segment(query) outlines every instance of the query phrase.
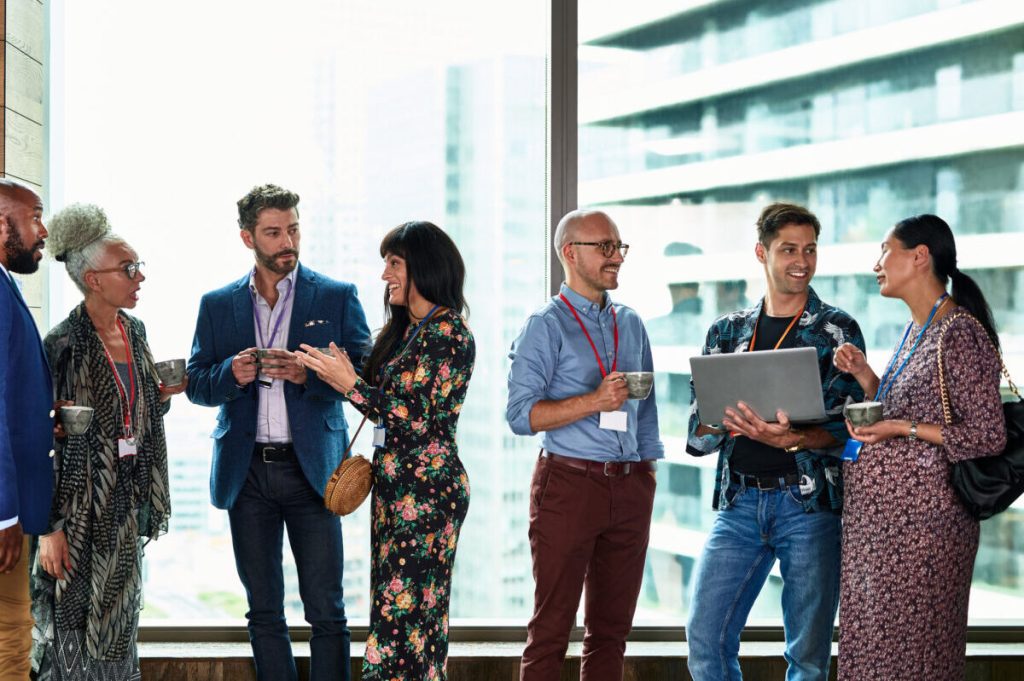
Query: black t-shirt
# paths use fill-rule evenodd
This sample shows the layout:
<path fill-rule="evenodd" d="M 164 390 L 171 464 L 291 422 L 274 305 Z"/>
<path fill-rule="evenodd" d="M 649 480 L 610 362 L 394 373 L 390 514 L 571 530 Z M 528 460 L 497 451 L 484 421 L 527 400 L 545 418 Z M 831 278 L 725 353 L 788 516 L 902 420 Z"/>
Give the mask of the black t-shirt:
<path fill-rule="evenodd" d="M 732 471 L 748 475 L 766 476 L 783 475 L 796 472 L 795 454 L 740 436 L 736 440 L 730 459 L 730 467 Z M 766 315 L 763 306 L 757 325 L 757 332 L 754 351 L 772 350 L 793 319 L 793 317 L 773 317 Z M 795 324 L 779 346 L 780 349 L 796 347 Z M 761 415 L 766 417 L 775 415 Z"/>

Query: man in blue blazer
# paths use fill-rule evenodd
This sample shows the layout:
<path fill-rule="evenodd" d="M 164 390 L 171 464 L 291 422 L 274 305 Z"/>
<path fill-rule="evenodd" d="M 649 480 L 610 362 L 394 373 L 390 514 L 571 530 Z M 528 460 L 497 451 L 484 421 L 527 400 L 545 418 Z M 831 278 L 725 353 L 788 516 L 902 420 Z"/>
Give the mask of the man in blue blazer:
<path fill-rule="evenodd" d="M 282 534 L 285 526 L 296 564 L 305 617 L 312 627 L 310 680 L 319 681 L 350 679 L 350 636 L 344 610 L 342 583 L 343 554 L 340 519 L 324 508 L 322 494 L 347 445 L 347 428 L 342 409 L 342 395 L 303 368 L 292 352 L 301 342 L 324 348 L 333 340 L 359 365 L 370 335 L 354 285 L 330 279 L 299 265 L 299 195 L 270 184 L 255 187 L 238 202 L 241 240 L 255 255 L 255 268 L 239 280 L 202 297 L 189 365 L 187 396 L 196 404 L 219 407 L 211 474 L 212 504 L 228 511 L 237 570 L 248 599 L 248 627 L 259 681 L 296 681 L 297 674 L 284 613 Z"/>
<path fill-rule="evenodd" d="M 38 269 L 47 232 L 42 221 L 43 207 L 40 198 L 30 189 L 5 178 L 0 178 L 0 680 L 28 680 L 32 622 L 28 582 L 27 535 L 43 533 L 47 527 L 53 486 L 52 446 L 53 428 L 52 408 L 53 392 L 49 370 L 36 324 L 10 273 L 31 274 Z"/>

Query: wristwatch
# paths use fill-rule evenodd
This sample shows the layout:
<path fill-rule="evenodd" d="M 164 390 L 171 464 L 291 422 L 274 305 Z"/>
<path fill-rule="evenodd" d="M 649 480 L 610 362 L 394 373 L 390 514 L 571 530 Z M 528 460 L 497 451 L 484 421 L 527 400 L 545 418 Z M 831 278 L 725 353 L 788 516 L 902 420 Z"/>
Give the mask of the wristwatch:
<path fill-rule="evenodd" d="M 795 430 L 791 432 L 798 433 L 798 439 L 795 444 L 784 448 L 785 453 L 795 453 L 800 451 L 805 448 L 805 432 Z"/>
<path fill-rule="evenodd" d="M 918 431 L 918 423 L 915 421 L 910 421 L 910 427 L 908 437 L 911 440 L 917 440 L 918 438 L 917 429 Z"/>

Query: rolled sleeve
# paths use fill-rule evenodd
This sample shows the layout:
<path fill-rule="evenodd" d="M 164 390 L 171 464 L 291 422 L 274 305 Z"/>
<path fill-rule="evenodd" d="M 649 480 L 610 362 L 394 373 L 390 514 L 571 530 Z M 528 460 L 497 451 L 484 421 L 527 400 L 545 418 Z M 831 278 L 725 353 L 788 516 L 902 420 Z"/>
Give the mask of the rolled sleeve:
<path fill-rule="evenodd" d="M 640 401 L 637 408 L 638 431 L 637 436 L 637 451 L 641 459 L 647 460 L 664 458 L 664 446 L 660 437 L 655 389 L 653 386 L 651 392 L 646 399 Z M 654 372 L 652 353 L 648 337 L 645 330 L 642 333 L 642 371 Z"/>
<path fill-rule="evenodd" d="M 506 419 L 513 433 L 520 435 L 534 435 L 530 422 L 530 414 L 535 404 L 546 397 L 547 389 L 557 362 L 558 335 L 553 333 L 542 317 L 535 315 L 528 319 L 519 335 L 512 344 L 509 356 L 511 363 L 508 378 L 508 398 L 506 410 Z"/>
<path fill-rule="evenodd" d="M 833 344 L 818 352 L 824 352 L 825 371 L 823 377 L 823 402 L 829 419 L 820 426 L 831 435 L 839 445 L 843 445 L 850 438 L 842 411 L 848 397 L 857 403 L 864 400 L 863 390 L 852 376 L 837 369 L 833 362 L 835 350 L 844 343 L 849 342 L 866 354 L 865 340 L 857 322 L 849 318 L 849 324 L 844 328 L 834 324 L 832 334 Z M 814 450 L 828 453 L 830 450 Z"/>

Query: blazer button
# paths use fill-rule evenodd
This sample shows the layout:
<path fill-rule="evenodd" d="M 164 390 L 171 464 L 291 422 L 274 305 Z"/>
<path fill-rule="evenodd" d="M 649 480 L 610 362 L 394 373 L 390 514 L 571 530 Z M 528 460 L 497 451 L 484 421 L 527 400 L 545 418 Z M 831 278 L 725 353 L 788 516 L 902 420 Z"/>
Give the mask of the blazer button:
<path fill-rule="evenodd" d="M 49 458 L 53 458 L 55 455 L 55 450 L 53 449 L 51 449 L 48 454 Z"/>

